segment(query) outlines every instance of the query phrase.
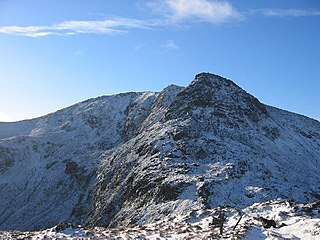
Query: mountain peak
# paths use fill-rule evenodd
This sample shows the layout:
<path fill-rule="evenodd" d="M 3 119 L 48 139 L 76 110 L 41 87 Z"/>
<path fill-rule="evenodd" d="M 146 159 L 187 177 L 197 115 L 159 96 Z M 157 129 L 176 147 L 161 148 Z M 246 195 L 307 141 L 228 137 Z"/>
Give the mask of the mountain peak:
<path fill-rule="evenodd" d="M 202 73 L 197 74 L 194 79 L 191 83 L 190 86 L 196 84 L 204 84 L 209 86 L 218 85 L 223 85 L 228 86 L 235 85 L 232 81 L 221 76 L 214 74 L 206 72 L 202 72 Z"/>
<path fill-rule="evenodd" d="M 219 75 L 208 72 L 202 72 L 198 74 L 196 74 L 195 79 L 195 80 L 206 79 L 227 79 Z"/>
<path fill-rule="evenodd" d="M 200 109 L 206 109 L 214 112 L 214 115 L 220 118 L 224 118 L 228 121 L 234 121 L 238 122 L 239 119 L 244 117 L 249 119 L 254 122 L 257 122 L 263 116 L 268 116 L 268 113 L 264 105 L 259 102 L 259 100 L 254 97 L 230 80 L 214 74 L 208 73 L 201 73 L 196 75 L 194 79 L 189 86 L 179 92 L 176 99 L 172 104 L 167 114 L 167 118 L 183 118 L 190 117 L 194 111 L 198 111 Z"/>

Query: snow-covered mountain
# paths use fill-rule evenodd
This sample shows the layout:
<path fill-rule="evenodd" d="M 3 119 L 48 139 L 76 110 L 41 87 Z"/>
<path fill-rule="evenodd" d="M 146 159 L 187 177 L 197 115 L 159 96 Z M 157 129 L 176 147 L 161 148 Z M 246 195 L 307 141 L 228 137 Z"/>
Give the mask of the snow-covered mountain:
<path fill-rule="evenodd" d="M 170 85 L 161 92 L 127 93 L 91 99 L 40 118 L 12 123 L 0 123 L 0 230 L 34 230 L 51 227 L 61 222 L 65 222 L 93 226 L 115 226 L 156 222 L 164 218 L 183 215 L 196 211 L 227 205 L 234 208 L 245 208 L 255 203 L 279 199 L 291 199 L 299 203 L 320 201 L 320 123 L 313 119 L 265 105 L 231 81 L 213 74 L 201 73 L 186 88 Z"/>

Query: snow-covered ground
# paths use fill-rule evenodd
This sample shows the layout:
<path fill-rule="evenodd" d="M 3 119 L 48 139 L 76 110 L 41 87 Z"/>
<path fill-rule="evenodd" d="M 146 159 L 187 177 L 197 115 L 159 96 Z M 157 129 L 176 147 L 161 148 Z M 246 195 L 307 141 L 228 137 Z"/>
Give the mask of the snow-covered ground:
<path fill-rule="evenodd" d="M 318 240 L 320 237 L 320 202 L 307 205 L 297 204 L 291 201 L 279 201 L 281 200 L 255 204 L 246 208 L 241 211 L 228 207 L 194 211 L 187 215 L 174 218 L 166 218 L 156 222 L 144 225 L 112 228 L 103 228 L 99 227 L 87 228 L 65 224 L 61 224 L 55 227 L 49 229 L 33 232 L 0 232 L 0 239 L 28 239 L 32 240 L 41 239 L 84 239 L 148 239 L 152 240 L 169 239 L 233 239 L 256 240 L 268 239 L 295 240 L 301 239 L 310 240 Z M 258 218 L 260 217 L 276 221 L 276 227 L 264 228 Z M 219 216 L 223 213 L 224 219 L 222 226 Z"/>

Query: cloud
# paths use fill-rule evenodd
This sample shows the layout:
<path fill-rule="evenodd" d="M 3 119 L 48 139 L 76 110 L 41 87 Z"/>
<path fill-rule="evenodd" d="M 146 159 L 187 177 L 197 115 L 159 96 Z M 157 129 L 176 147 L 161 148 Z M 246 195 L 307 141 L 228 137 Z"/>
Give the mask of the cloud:
<path fill-rule="evenodd" d="M 167 50 L 178 50 L 179 48 L 179 47 L 173 40 L 169 40 L 163 45 L 162 46 L 163 48 Z"/>
<path fill-rule="evenodd" d="M 296 9 L 256 9 L 251 12 L 261 14 L 268 17 L 303 17 L 320 16 L 320 10 L 314 10 Z"/>
<path fill-rule="evenodd" d="M 228 1 L 207 0 L 158 0 L 150 3 L 148 5 L 154 12 L 162 15 L 168 18 L 173 22 L 177 23 L 188 20 L 192 20 L 211 23 L 215 24 L 219 24 L 227 22 L 233 20 L 240 20 L 244 18 Z"/>
<path fill-rule="evenodd" d="M 53 35 L 59 35 L 63 36 L 67 35 L 84 34 L 95 34 L 116 35 L 125 33 L 132 29 L 153 29 L 174 26 L 191 21 L 206 22 L 214 24 L 219 24 L 234 20 L 240 20 L 244 18 L 228 1 L 206 0 L 154 0 L 146 3 L 148 8 L 152 10 L 152 12 L 158 14 L 158 18 L 140 20 L 130 18 L 116 17 L 104 20 L 82 21 L 66 21 L 61 23 L 49 25 L 19 26 L 0 26 L 0 34 L 23 36 L 31 37 L 35 38 Z"/>
<path fill-rule="evenodd" d="M 147 7 L 153 14 L 157 14 L 158 18 L 144 19 L 138 19 L 119 17 L 115 17 L 103 20 L 79 21 L 66 21 L 61 23 L 49 25 L 19 26 L 0 26 L 0 34 L 23 36 L 31 37 L 35 38 L 53 35 L 60 35 L 93 34 L 116 35 L 123 34 L 133 29 L 156 29 L 175 26 L 187 26 L 192 23 L 201 22 L 206 22 L 212 24 L 221 24 L 232 21 L 240 21 L 253 14 L 262 15 L 268 17 L 301 17 L 320 16 L 320 9 L 274 9 L 270 8 L 262 9 L 252 9 L 246 12 L 239 12 L 227 0 L 152 0 L 145 3 Z M 171 49 L 176 49 L 175 45 L 171 43 Z M 168 45 L 170 49 L 170 42 Z"/>
<path fill-rule="evenodd" d="M 9 116 L 7 114 L 3 113 L 0 112 L 0 122 L 11 122 L 13 119 Z"/>
<path fill-rule="evenodd" d="M 9 35 L 13 35 L 33 37 L 42 37 L 52 35 L 63 35 L 86 34 L 101 34 L 114 35 L 121 34 L 126 32 L 130 29 L 146 29 L 151 27 L 153 23 L 135 19 L 123 18 L 116 18 L 112 19 L 98 21 L 69 21 L 63 22 L 59 24 L 40 26 L 28 26 L 24 27 L 18 26 L 0 26 L 0 33 Z"/>

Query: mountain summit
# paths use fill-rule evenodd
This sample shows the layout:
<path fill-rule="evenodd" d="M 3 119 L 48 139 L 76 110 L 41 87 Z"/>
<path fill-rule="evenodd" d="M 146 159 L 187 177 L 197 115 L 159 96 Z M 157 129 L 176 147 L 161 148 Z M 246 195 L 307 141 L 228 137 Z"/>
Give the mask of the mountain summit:
<path fill-rule="evenodd" d="M 255 98 L 246 92 L 230 80 L 224 78 L 217 75 L 206 73 L 201 73 L 196 76 L 189 86 L 180 92 L 168 113 L 169 114 L 174 111 L 178 113 L 173 117 L 177 117 L 182 114 L 188 114 L 190 110 L 195 110 L 198 108 L 205 109 L 205 108 L 214 110 L 214 114 L 219 118 L 228 113 L 228 117 L 232 117 L 249 118 L 256 123 L 261 116 L 267 116 L 268 113 L 265 107 Z"/>
<path fill-rule="evenodd" d="M 0 230 L 34 230 L 54 226 L 63 221 L 91 226 L 115 226 L 153 222 L 168 216 L 175 216 L 198 210 L 214 208 L 226 205 L 241 209 L 256 203 L 279 199 L 291 199 L 297 202 L 306 203 L 320 199 L 320 123 L 313 119 L 265 105 L 230 80 L 208 73 L 200 73 L 187 88 L 171 85 L 160 92 L 127 93 L 91 99 L 42 117 L 25 121 L 10 123 L 0 123 Z"/>

